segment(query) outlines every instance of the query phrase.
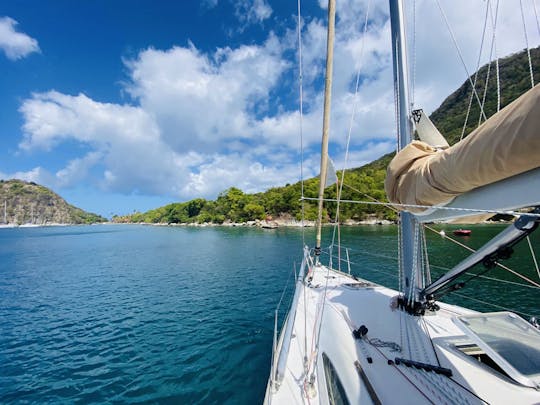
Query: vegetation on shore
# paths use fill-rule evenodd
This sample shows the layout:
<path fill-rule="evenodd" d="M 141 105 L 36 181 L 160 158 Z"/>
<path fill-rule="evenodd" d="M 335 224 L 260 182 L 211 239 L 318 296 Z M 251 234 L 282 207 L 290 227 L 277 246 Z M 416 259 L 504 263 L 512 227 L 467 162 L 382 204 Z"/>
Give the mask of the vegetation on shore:
<path fill-rule="evenodd" d="M 164 223 L 175 224 L 208 223 L 220 224 L 226 222 L 241 223 L 250 221 L 279 219 L 283 217 L 298 220 L 302 219 L 301 188 L 301 182 L 290 185 L 272 188 L 262 193 L 249 194 L 243 193 L 239 188 L 231 188 L 221 193 L 216 200 L 212 201 L 199 198 L 184 203 L 174 203 L 143 213 L 135 213 L 130 215 L 113 217 L 113 222 L 126 223 Z M 386 165 L 391 157 L 387 156 L 373 163 L 351 171 L 346 171 L 344 184 L 354 185 L 343 189 L 342 199 L 366 199 L 366 195 L 379 200 L 385 200 L 383 185 Z M 345 204 L 340 207 L 340 220 L 362 221 L 371 218 L 392 220 L 396 218 L 395 213 L 387 208 L 377 205 Z M 304 182 L 304 196 L 310 198 L 316 198 L 318 194 L 319 178 L 313 178 Z M 315 220 L 317 215 L 317 204 L 313 201 L 304 201 L 304 218 L 309 221 Z M 325 208 L 324 216 L 328 222 L 336 216 L 336 203 L 328 203 Z M 335 198 L 336 193 L 335 186 L 327 188 L 325 194 L 326 198 Z M 341 179 L 341 172 L 337 175 Z"/>

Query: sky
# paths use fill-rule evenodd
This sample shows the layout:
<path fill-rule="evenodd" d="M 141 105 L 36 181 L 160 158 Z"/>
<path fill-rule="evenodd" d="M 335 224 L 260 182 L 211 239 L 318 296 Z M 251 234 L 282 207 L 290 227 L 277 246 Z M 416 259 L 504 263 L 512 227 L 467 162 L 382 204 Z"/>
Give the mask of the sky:
<path fill-rule="evenodd" d="M 45 185 L 78 207 L 108 217 L 156 208 L 165 204 L 200 198 L 213 199 L 232 186 L 249 194 L 290 183 L 319 174 L 326 34 L 326 0 L 301 2 L 301 43 L 298 39 L 298 1 L 236 0 L 166 1 L 140 0 L 0 0 L 0 179 L 17 178 Z M 535 11 L 540 8 L 538 0 L 500 0 L 497 10 L 497 0 L 406 0 L 411 78 L 411 97 L 414 107 L 432 112 L 484 62 L 538 45 L 540 28 Z M 330 155 L 338 168 L 359 167 L 395 149 L 395 120 L 388 5 L 384 0 L 338 0 L 332 103 Z M 302 116 L 300 112 L 300 76 L 302 84 Z M 349 131 L 352 135 L 348 155 L 346 147 Z"/>

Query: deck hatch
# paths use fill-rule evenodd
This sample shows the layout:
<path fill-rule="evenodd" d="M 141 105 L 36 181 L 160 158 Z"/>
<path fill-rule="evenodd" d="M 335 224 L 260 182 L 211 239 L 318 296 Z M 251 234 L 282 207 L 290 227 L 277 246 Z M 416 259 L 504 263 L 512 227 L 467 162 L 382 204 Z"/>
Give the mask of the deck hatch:
<path fill-rule="evenodd" d="M 518 316 L 510 312 L 496 312 L 455 317 L 454 320 L 458 327 L 481 349 L 511 378 L 523 385 L 531 387 L 540 387 L 540 331 Z"/>

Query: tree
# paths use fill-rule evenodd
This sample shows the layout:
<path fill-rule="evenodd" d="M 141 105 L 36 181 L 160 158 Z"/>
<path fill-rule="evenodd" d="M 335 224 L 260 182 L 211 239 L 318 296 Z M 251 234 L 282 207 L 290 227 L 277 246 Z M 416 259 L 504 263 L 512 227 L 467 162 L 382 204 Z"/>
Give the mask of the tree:
<path fill-rule="evenodd" d="M 258 204 L 253 203 L 249 203 L 244 206 L 244 207 L 243 211 L 245 220 L 257 220 L 257 219 L 261 220 L 265 218 L 265 211 L 264 207 Z"/>

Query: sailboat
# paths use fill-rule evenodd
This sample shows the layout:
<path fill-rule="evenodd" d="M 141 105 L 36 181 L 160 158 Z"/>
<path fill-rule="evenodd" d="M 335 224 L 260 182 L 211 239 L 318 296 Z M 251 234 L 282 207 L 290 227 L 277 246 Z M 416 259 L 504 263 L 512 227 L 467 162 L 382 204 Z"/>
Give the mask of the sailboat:
<path fill-rule="evenodd" d="M 30 221 L 19 225 L 19 227 L 24 228 L 30 228 L 39 227 L 40 225 L 35 222 L 34 211 L 34 207 L 33 205 L 31 206 Z"/>
<path fill-rule="evenodd" d="M 302 264 L 297 276 L 291 306 L 279 335 L 275 331 L 271 368 L 265 396 L 265 404 L 352 404 L 357 403 L 398 404 L 527 404 L 540 403 L 540 331 L 534 320 L 526 320 L 510 311 L 483 313 L 438 301 L 442 293 L 463 288 L 462 276 L 479 263 L 490 269 L 512 254 L 514 246 L 537 229 L 540 218 L 540 180 L 540 147 L 535 130 L 539 124 L 540 88 L 533 89 L 488 120 L 478 131 L 450 148 L 423 113 L 410 111 L 403 1 L 389 0 L 398 132 L 398 153 L 390 165 L 385 186 L 390 201 L 399 211 L 399 263 L 400 291 L 394 290 L 354 276 L 321 262 L 321 216 L 327 167 L 328 111 L 324 115 L 319 198 L 319 219 L 315 248 L 305 247 Z M 435 281 L 430 281 L 428 264 L 423 253 L 424 239 L 422 228 L 424 224 L 498 212 L 515 213 L 516 219 L 500 233 Z M 328 56 L 325 91 L 328 95 L 332 74 L 332 57 L 335 4 L 330 0 L 328 10 Z M 494 154 L 502 154 L 508 160 L 499 166 L 492 163 Z M 420 137 L 420 141 L 412 141 L 413 124 Z M 457 172 L 458 178 L 440 175 Z M 522 161 L 523 154 L 537 155 Z M 449 181 L 443 188 L 440 177 Z M 506 142 L 501 141 L 501 128 Z"/>
<path fill-rule="evenodd" d="M 0 223 L 0 228 L 11 228 L 15 227 L 15 225 L 7 222 L 7 200 L 4 200 L 4 204 L 3 223 Z"/>

